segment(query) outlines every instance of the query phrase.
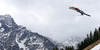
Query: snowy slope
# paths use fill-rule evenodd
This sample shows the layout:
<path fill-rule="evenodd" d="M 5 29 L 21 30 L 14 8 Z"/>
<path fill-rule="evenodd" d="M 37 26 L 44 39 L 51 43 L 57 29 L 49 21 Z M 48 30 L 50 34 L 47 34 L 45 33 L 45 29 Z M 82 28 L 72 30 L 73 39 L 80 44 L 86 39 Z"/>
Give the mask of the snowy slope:
<path fill-rule="evenodd" d="M 0 15 L 0 50 L 52 50 L 53 46 L 54 47 L 56 46 L 49 40 L 45 37 L 41 35 L 37 34 L 39 33 L 29 31 L 26 27 L 20 26 L 16 24 L 9 14 L 5 15 Z"/>
<path fill-rule="evenodd" d="M 100 50 L 100 42 L 99 44 L 92 48 L 91 50 Z"/>

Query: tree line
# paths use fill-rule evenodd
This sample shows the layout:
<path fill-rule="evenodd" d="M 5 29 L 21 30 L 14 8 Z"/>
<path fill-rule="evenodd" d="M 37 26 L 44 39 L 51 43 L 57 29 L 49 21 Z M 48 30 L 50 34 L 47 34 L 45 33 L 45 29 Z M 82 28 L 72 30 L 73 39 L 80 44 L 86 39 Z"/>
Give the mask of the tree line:
<path fill-rule="evenodd" d="M 95 42 L 100 39 L 100 26 L 99 29 L 94 29 L 96 30 L 92 33 L 91 31 L 89 35 L 88 33 L 87 36 L 82 42 L 77 45 L 77 50 L 81 50 L 85 48 L 91 44 Z"/>
<path fill-rule="evenodd" d="M 72 46 L 66 46 L 65 49 L 66 50 L 82 50 L 91 44 L 95 42 L 100 39 L 100 26 L 97 30 L 96 28 L 95 30 L 92 34 L 91 30 L 89 35 L 88 33 L 87 36 L 84 40 L 77 44 L 77 49 L 73 49 L 75 48 Z M 57 49 L 57 45 L 54 49 L 53 47 L 53 50 L 59 50 L 58 47 Z M 61 49 L 60 50 L 64 50 L 63 48 Z"/>
<path fill-rule="evenodd" d="M 66 50 L 74 50 L 74 47 L 72 46 L 66 46 L 65 49 Z M 59 49 L 57 47 L 57 45 L 54 49 L 53 47 L 53 50 L 64 50 L 63 48 Z"/>

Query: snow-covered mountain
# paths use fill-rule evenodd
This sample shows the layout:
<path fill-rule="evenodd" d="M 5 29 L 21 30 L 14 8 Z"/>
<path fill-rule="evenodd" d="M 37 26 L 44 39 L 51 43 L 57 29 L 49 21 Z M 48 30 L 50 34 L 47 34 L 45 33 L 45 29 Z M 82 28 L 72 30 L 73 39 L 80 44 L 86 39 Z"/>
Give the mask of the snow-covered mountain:
<path fill-rule="evenodd" d="M 64 42 L 65 45 L 70 46 L 75 46 L 85 38 L 76 37 L 72 37 L 68 39 Z"/>
<path fill-rule="evenodd" d="M 81 42 L 83 39 L 84 41 L 84 37 L 71 37 L 68 39 L 62 42 L 59 42 L 51 39 L 47 37 L 51 42 L 52 40 L 52 43 L 60 49 L 62 49 L 63 48 L 64 50 L 66 46 L 74 46 L 75 50 L 77 48 L 77 44 Z"/>
<path fill-rule="evenodd" d="M 49 39 L 43 36 L 38 34 L 39 33 L 29 31 L 26 27 L 20 26 L 15 23 L 12 17 L 8 14 L 4 15 L 0 15 L 0 50 L 52 50 L 53 46 L 54 47 L 56 46 L 49 40 L 47 40 Z"/>

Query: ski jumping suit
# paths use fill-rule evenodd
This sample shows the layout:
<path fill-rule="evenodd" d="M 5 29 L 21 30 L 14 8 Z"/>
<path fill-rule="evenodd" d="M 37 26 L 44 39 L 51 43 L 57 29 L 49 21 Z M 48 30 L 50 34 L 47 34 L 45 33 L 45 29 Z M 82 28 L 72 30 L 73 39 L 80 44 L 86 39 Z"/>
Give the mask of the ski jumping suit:
<path fill-rule="evenodd" d="M 84 15 L 91 16 L 85 13 L 81 10 L 75 7 L 71 7 L 71 9 L 73 9 L 80 13 L 82 14 L 80 15 L 86 14 Z"/>

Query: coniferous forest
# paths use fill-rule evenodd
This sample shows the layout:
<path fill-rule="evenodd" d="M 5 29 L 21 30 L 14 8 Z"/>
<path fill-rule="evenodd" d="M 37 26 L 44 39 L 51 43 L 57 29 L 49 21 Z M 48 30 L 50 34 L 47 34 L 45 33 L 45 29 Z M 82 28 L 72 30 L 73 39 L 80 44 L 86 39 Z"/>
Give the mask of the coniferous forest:
<path fill-rule="evenodd" d="M 100 26 L 97 30 L 96 28 L 92 34 L 91 30 L 89 34 L 87 34 L 87 36 L 84 40 L 77 44 L 77 49 L 73 49 L 75 48 L 72 46 L 66 46 L 65 49 L 66 50 L 82 50 L 87 47 L 91 44 L 95 42 L 100 39 Z M 53 50 L 59 50 L 58 48 L 56 47 L 57 48 L 53 48 Z M 65 50 L 64 49 L 59 49 L 61 50 Z"/>

